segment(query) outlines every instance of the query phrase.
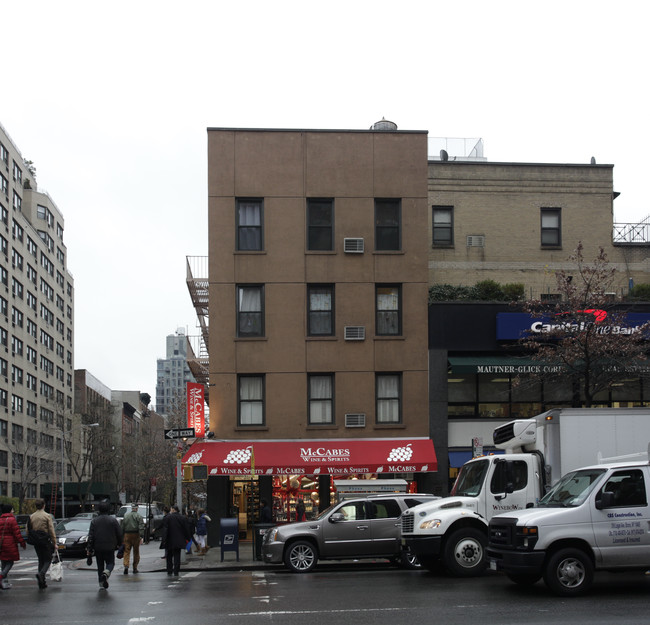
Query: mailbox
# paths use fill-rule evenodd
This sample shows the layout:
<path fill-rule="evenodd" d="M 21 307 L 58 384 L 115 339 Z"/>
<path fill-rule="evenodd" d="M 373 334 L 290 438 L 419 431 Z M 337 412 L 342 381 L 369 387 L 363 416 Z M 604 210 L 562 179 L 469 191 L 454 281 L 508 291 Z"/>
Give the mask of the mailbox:
<path fill-rule="evenodd" d="M 235 551 L 237 561 L 239 561 L 239 547 L 238 520 L 235 518 L 220 518 L 220 533 L 221 555 L 221 562 L 224 562 L 224 553 L 227 551 Z"/>

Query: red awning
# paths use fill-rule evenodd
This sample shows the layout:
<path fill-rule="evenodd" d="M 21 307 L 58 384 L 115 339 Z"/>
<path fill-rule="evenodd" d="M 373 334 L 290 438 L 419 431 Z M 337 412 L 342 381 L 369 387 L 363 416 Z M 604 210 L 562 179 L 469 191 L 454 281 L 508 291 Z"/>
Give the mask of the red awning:
<path fill-rule="evenodd" d="M 340 476 L 349 474 L 427 472 L 437 471 L 437 461 L 432 440 L 423 438 L 412 439 L 294 440 L 260 441 L 202 441 L 194 443 L 185 455 L 181 462 L 207 464 L 209 475 L 276 475 L 291 474 Z"/>

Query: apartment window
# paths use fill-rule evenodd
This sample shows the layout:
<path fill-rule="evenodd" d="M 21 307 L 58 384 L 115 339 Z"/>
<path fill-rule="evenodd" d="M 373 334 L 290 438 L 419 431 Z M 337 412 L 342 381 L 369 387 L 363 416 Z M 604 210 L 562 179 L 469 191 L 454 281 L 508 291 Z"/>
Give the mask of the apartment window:
<path fill-rule="evenodd" d="M 561 246 L 561 208 L 541 208 L 541 243 L 542 247 L 556 247 Z"/>
<path fill-rule="evenodd" d="M 334 334 L 334 285 L 308 285 L 308 335 L 313 336 L 329 336 Z"/>
<path fill-rule="evenodd" d="M 334 382 L 332 374 L 313 374 L 308 376 L 309 388 L 308 386 L 309 402 L 309 423 L 313 425 L 333 424 L 333 388 Z"/>
<path fill-rule="evenodd" d="M 8 181 L 1 173 L 0 176 L 0 191 L 3 195 L 7 196 L 8 194 Z"/>
<path fill-rule="evenodd" d="M 242 199 L 237 201 L 237 250 L 243 251 L 252 250 L 263 250 L 263 202 L 259 199 L 254 199 L 248 200 Z"/>
<path fill-rule="evenodd" d="M 260 285 L 252 285 L 250 286 L 237 286 L 237 335 L 240 337 L 264 337 L 264 287 Z"/>
<path fill-rule="evenodd" d="M 7 438 L 8 436 L 8 422 L 5 420 L 0 420 L 0 438 Z"/>
<path fill-rule="evenodd" d="M 334 229 L 334 202 L 330 199 L 307 199 L 307 249 L 313 251 L 333 251 Z"/>
<path fill-rule="evenodd" d="M 13 161 L 13 179 L 15 182 L 22 183 L 22 171 L 21 169 L 15 161 Z"/>
<path fill-rule="evenodd" d="M 399 199 L 375 199 L 375 249 L 379 251 L 401 250 L 401 203 Z"/>
<path fill-rule="evenodd" d="M 16 211 L 21 212 L 22 208 L 22 199 L 15 190 L 14 192 L 13 190 L 13 207 Z"/>
<path fill-rule="evenodd" d="M 433 246 L 450 246 L 454 244 L 453 233 L 453 207 L 449 206 L 434 206 L 432 215 L 433 219 Z"/>
<path fill-rule="evenodd" d="M 401 287 L 398 285 L 376 285 L 376 334 L 380 336 L 385 335 L 402 335 L 401 322 Z"/>
<path fill-rule="evenodd" d="M 0 142 L 0 161 L 2 161 L 7 167 L 8 165 L 8 155 L 9 155 L 8 151 L 4 145 Z"/>
<path fill-rule="evenodd" d="M 376 374 L 376 420 L 378 424 L 387 423 L 401 423 L 401 374 Z"/>
<path fill-rule="evenodd" d="M 239 414 L 238 425 L 242 426 L 253 425 L 264 425 L 265 421 L 264 408 L 264 376 L 239 376 L 238 380 L 239 392 Z"/>

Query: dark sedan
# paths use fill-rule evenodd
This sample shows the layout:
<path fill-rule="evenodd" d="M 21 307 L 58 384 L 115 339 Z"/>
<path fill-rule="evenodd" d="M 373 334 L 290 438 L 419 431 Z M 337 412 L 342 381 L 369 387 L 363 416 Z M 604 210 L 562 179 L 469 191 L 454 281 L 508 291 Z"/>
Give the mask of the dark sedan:
<path fill-rule="evenodd" d="M 88 518 L 72 518 L 61 521 L 55 528 L 59 552 L 62 557 L 76 557 L 80 558 L 86 556 L 86 550 L 90 525 L 92 519 Z"/>

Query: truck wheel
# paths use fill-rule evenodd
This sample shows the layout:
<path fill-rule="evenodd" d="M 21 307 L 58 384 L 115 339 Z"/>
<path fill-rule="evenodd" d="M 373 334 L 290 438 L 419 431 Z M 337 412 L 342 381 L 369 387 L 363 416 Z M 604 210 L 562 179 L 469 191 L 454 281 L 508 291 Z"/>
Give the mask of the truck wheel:
<path fill-rule="evenodd" d="M 469 577 L 481 574 L 487 566 L 485 550 L 487 542 L 485 534 L 476 528 L 462 528 L 452 533 L 446 540 L 443 549 L 443 558 L 445 566 L 452 575 L 459 577 Z"/>
<path fill-rule="evenodd" d="M 508 574 L 507 577 L 514 583 L 518 585 L 525 586 L 535 585 L 534 584 L 541 579 L 542 575 L 540 574 Z"/>
<path fill-rule="evenodd" d="M 544 580 L 549 589 L 556 594 L 562 596 L 574 596 L 584 593 L 590 588 L 593 581 L 594 567 L 590 558 L 585 552 L 575 548 L 567 548 L 558 551 L 549 558 L 544 571 Z"/>
<path fill-rule="evenodd" d="M 399 564 L 401 568 L 408 569 L 418 569 L 422 568 L 417 556 L 408 549 L 404 549 L 401 553 L 399 559 Z"/>
<path fill-rule="evenodd" d="M 296 573 L 306 573 L 312 570 L 316 565 L 318 559 L 318 555 L 316 549 L 313 544 L 307 541 L 298 541 L 291 544 L 286 551 L 284 557 L 284 562 L 287 568 Z"/>

